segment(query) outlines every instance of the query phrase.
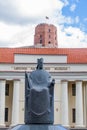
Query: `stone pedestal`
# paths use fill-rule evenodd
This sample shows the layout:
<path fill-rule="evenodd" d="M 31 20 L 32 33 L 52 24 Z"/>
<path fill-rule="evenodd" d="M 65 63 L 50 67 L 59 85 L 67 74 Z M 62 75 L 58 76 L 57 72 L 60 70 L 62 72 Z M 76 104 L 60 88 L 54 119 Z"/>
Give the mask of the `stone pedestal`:
<path fill-rule="evenodd" d="M 8 130 L 67 130 L 67 129 L 60 125 L 53 125 L 47 124 L 49 125 L 45 124 L 47 125 L 33 125 L 35 124 L 31 125 L 30 124 L 28 125 L 18 125 Z"/>

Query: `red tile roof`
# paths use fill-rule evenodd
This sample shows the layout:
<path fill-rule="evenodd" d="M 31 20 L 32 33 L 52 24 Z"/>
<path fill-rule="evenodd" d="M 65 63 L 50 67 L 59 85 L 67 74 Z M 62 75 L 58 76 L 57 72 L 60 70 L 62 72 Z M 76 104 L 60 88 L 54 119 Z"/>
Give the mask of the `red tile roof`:
<path fill-rule="evenodd" d="M 75 48 L 76 49 L 72 48 L 73 49 L 69 48 L 0 48 L 0 63 L 14 63 L 14 54 L 37 54 L 35 55 L 39 54 L 39 55 L 41 54 L 46 55 L 44 54 L 49 55 L 67 55 L 67 62 L 70 63 L 82 63 L 86 64 L 87 62 L 87 48 L 77 48 L 79 49 Z"/>

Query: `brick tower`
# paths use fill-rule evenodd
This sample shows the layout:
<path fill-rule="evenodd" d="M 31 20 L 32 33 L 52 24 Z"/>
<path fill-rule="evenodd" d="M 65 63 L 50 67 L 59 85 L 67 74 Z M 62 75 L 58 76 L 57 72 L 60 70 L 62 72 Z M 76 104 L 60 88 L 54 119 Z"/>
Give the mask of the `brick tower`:
<path fill-rule="evenodd" d="M 37 47 L 42 47 L 53 48 L 57 48 L 58 47 L 57 38 L 57 29 L 54 25 L 50 24 L 42 23 L 43 24 L 38 24 L 35 29 L 34 42 L 34 46 Z"/>

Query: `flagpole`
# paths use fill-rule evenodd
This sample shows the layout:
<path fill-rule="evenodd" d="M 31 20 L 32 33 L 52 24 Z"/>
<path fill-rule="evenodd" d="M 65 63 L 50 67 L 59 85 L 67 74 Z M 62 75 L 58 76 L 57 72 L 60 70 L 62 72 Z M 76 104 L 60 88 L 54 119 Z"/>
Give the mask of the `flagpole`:
<path fill-rule="evenodd" d="M 45 18 L 46 23 L 49 24 L 49 17 L 47 15 Z"/>

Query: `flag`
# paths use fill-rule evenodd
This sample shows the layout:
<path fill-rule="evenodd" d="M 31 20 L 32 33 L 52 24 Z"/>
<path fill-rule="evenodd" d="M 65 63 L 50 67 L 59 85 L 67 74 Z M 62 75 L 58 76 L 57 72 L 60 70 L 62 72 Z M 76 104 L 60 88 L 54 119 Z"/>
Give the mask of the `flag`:
<path fill-rule="evenodd" d="M 50 18 L 46 16 L 46 19 L 48 19 Z"/>

